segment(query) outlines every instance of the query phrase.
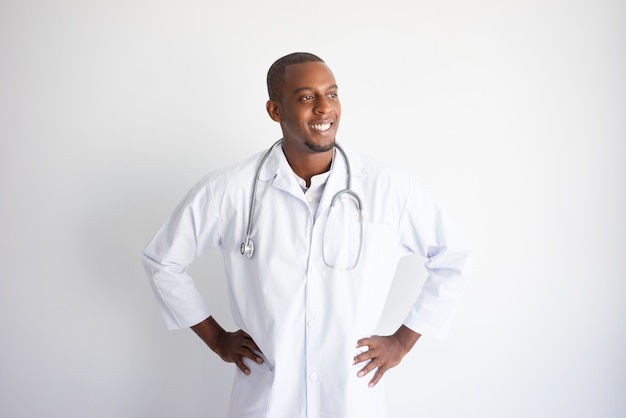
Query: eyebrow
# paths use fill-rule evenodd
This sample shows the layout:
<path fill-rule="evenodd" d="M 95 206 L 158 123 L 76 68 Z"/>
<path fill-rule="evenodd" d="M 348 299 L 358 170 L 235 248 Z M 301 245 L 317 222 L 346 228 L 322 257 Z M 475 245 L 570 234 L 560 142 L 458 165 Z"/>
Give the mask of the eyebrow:
<path fill-rule="evenodd" d="M 293 94 L 296 94 L 302 91 L 309 90 L 313 90 L 316 88 L 306 86 L 305 87 L 301 87 L 297 88 L 293 91 Z M 327 88 L 327 90 L 338 89 L 338 87 L 335 83 Z"/>

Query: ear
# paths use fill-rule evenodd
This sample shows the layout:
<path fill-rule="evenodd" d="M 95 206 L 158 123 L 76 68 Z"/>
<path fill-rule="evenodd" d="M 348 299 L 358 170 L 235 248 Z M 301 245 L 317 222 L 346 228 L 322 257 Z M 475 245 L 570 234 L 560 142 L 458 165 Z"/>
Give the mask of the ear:
<path fill-rule="evenodd" d="M 282 119 L 280 115 L 280 105 L 274 100 L 271 99 L 267 101 L 266 105 L 266 109 L 270 118 L 276 122 L 277 122 L 281 123 Z"/>

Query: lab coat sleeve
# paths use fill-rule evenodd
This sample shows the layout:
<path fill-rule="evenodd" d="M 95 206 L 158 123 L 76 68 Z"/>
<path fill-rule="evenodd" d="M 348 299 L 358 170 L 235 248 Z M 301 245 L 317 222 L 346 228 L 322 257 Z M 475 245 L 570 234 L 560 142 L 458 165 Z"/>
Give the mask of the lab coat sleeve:
<path fill-rule="evenodd" d="M 221 224 L 218 212 L 212 196 L 208 180 L 206 179 L 197 184 L 179 204 L 142 253 L 142 260 L 167 328 L 172 329 L 186 328 L 196 324 L 207 318 L 210 312 L 188 272 L 189 267 L 197 255 L 202 255 L 210 249 L 219 245 L 221 233 Z"/>
<path fill-rule="evenodd" d="M 405 320 L 404 325 L 421 334 L 441 338 L 447 337 L 471 269 L 471 256 L 470 245 L 451 219 L 447 217 L 432 197 L 416 185 L 412 183 L 401 219 L 400 234 L 405 248 L 426 258 L 425 266 L 427 273 L 427 278 L 416 301 Z"/>

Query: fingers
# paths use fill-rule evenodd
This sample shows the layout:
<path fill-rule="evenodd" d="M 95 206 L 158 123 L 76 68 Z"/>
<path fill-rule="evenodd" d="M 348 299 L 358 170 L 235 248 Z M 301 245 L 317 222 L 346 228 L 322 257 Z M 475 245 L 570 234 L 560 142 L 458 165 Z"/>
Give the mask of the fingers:
<path fill-rule="evenodd" d="M 357 348 L 363 347 L 367 347 L 368 350 L 354 357 L 354 365 L 367 361 L 364 367 L 357 372 L 357 377 L 363 377 L 375 370 L 375 374 L 368 384 L 370 388 L 376 385 L 382 378 L 386 371 L 398 364 L 402 356 L 398 355 L 393 344 L 390 344 L 389 337 L 373 336 L 369 338 L 363 338 L 357 342 Z"/>
<path fill-rule="evenodd" d="M 380 379 L 380 375 L 377 379 L 376 377 L 380 372 L 385 373 L 382 371 L 384 364 L 377 349 L 373 347 L 373 344 L 368 346 L 369 350 L 362 353 L 354 357 L 354 361 L 353 365 L 368 361 L 362 369 L 357 372 L 357 377 L 362 377 L 368 374 L 373 370 L 378 369 L 377 373 L 370 383 L 370 387 L 373 386 L 371 382 L 376 382 Z M 370 340 L 365 338 L 364 340 L 360 340 L 359 344 L 365 340 Z M 363 344 L 363 346 L 368 344 Z"/>
<path fill-rule="evenodd" d="M 386 372 L 379 368 L 375 374 L 373 379 L 368 383 L 368 387 L 372 388 L 373 387 L 378 383 L 384 374 Z"/>
<path fill-rule="evenodd" d="M 241 356 L 237 356 L 234 362 L 235 362 L 236 366 L 245 374 L 248 375 L 251 373 L 249 368 L 247 367 L 243 361 L 243 357 Z"/>
<path fill-rule="evenodd" d="M 240 353 L 241 355 L 250 359 L 260 364 L 263 363 L 263 358 L 256 353 L 261 353 L 261 351 L 257 345 L 252 339 L 249 335 L 242 331 L 242 334 L 245 338 L 239 343 L 242 350 Z"/>
<path fill-rule="evenodd" d="M 250 374 L 250 369 L 246 365 L 244 359 L 246 358 L 251 360 L 259 364 L 263 364 L 264 359 L 252 351 L 247 349 L 242 349 L 240 353 L 235 354 L 233 361 L 239 369 L 247 375 Z"/>
<path fill-rule="evenodd" d="M 241 371 L 247 375 L 251 373 L 250 369 L 245 364 L 244 357 L 260 364 L 264 362 L 263 358 L 258 353 L 262 352 L 257 345 L 248 334 L 240 330 L 232 334 L 231 348 L 232 352 L 232 360 Z"/>
<path fill-rule="evenodd" d="M 373 342 L 374 338 L 374 337 L 370 338 L 364 338 L 357 341 L 357 345 L 356 348 L 365 347 L 369 347 L 372 342 Z"/>
<path fill-rule="evenodd" d="M 378 357 L 373 357 L 357 374 L 358 377 L 362 377 L 370 373 L 371 371 L 376 370 L 376 372 L 371 380 L 368 385 L 370 388 L 376 385 L 380 380 L 388 368 L 386 364 Z"/>
<path fill-rule="evenodd" d="M 358 377 L 362 377 L 366 375 L 372 371 L 383 366 L 384 365 L 380 364 L 380 360 L 376 358 L 374 358 L 365 365 L 357 374 Z"/>
<path fill-rule="evenodd" d="M 247 342 L 246 347 L 247 347 L 252 350 L 259 352 L 261 352 L 260 348 L 257 345 L 251 337 L 244 333 L 247 339 L 246 342 Z"/>
<path fill-rule="evenodd" d="M 353 365 L 372 359 L 374 355 L 375 354 L 371 352 L 373 351 L 371 350 L 362 353 L 354 357 L 354 361 Z"/>
<path fill-rule="evenodd" d="M 256 362 L 260 364 L 263 363 L 263 358 L 256 353 L 258 352 L 252 351 L 254 350 L 249 347 L 245 346 L 247 347 L 241 346 L 241 350 L 238 354 L 242 357 L 244 357 Z M 259 351 L 257 347 L 256 351 Z"/>
<path fill-rule="evenodd" d="M 369 338 L 363 338 L 357 342 L 357 349 L 363 347 L 367 347 L 367 350 L 354 357 L 354 365 L 365 361 L 374 359 L 380 356 L 378 348 L 378 341 L 379 337 L 375 336 Z M 375 364 L 372 368 L 378 367 Z M 372 370 L 368 370 L 368 372 Z"/>

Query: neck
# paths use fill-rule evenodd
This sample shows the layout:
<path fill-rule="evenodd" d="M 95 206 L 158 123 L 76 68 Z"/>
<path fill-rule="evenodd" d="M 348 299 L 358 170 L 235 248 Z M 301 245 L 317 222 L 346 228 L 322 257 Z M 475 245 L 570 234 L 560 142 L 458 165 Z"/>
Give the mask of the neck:
<path fill-rule="evenodd" d="M 309 187 L 311 183 L 311 178 L 316 175 L 324 173 L 330 170 L 334 151 L 334 149 L 324 152 L 310 153 L 304 154 L 295 152 L 291 152 L 283 145 L 283 152 L 292 170 L 301 178 L 305 180 L 307 187 Z"/>

